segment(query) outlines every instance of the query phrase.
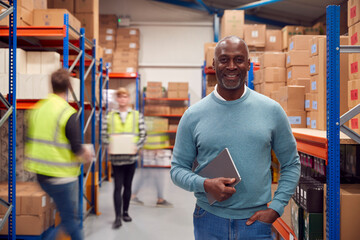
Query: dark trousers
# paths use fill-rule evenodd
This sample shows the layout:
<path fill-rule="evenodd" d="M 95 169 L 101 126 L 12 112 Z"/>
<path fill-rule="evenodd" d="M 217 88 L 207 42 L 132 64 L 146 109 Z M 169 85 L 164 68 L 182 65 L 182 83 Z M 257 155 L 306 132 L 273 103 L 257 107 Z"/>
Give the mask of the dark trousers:
<path fill-rule="evenodd" d="M 123 213 L 128 211 L 130 202 L 132 182 L 135 171 L 135 163 L 131 164 L 118 166 L 112 165 L 112 166 L 114 178 L 114 186 L 115 184 L 114 193 L 114 205 L 115 209 L 116 217 L 121 217 L 121 208 L 122 206 Z M 123 194 L 122 192 L 122 188 L 124 187 Z"/>

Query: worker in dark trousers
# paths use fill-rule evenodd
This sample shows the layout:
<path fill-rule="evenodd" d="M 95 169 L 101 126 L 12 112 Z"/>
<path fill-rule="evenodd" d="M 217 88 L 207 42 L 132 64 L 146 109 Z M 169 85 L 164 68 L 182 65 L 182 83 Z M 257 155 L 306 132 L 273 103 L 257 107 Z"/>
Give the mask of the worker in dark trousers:
<path fill-rule="evenodd" d="M 66 100 L 67 92 L 70 86 L 70 76 L 67 70 L 63 69 L 59 69 L 51 75 L 51 82 L 53 93 L 49 95 L 47 99 L 40 100 L 28 114 L 28 123 L 27 138 L 25 148 L 25 168 L 29 171 L 36 173 L 38 181 L 43 190 L 53 199 L 60 214 L 61 218 L 61 224 L 53 231 L 48 235 L 47 239 L 55 239 L 57 232 L 60 228 L 71 237 L 72 240 L 80 240 L 84 238 L 82 229 L 80 225 L 78 206 L 79 195 L 78 186 L 78 179 L 80 172 L 81 161 L 90 162 L 92 155 L 91 150 L 82 146 L 76 110 L 70 106 Z"/>
<path fill-rule="evenodd" d="M 115 229 L 119 229 L 122 225 L 121 217 L 126 222 L 132 221 L 132 219 L 129 215 L 128 211 L 130 202 L 132 182 L 136 166 L 136 162 L 139 157 L 139 152 L 146 140 L 146 133 L 143 115 L 129 107 L 130 95 L 127 89 L 123 88 L 119 88 L 116 93 L 116 100 L 118 104 L 118 109 L 110 112 L 104 122 L 103 129 L 104 143 L 108 144 L 118 136 L 120 137 L 126 135 L 131 137 L 128 141 L 133 141 L 132 149 L 120 149 L 124 146 L 116 146 L 109 150 L 110 154 L 110 160 L 112 164 L 114 179 L 114 196 L 115 220 L 112 226 Z"/>

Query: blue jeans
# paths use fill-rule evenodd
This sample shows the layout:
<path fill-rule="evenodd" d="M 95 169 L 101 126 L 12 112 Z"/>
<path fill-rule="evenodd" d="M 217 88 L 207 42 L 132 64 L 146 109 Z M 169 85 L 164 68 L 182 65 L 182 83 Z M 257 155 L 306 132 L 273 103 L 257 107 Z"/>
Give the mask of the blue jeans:
<path fill-rule="evenodd" d="M 80 225 L 78 207 L 79 194 L 78 187 L 79 183 L 76 181 L 70 183 L 64 184 L 51 184 L 45 181 L 38 182 L 43 190 L 53 199 L 60 214 L 61 218 L 61 224 L 48 234 L 45 239 L 51 240 L 56 239 L 57 232 L 61 228 L 70 236 L 72 240 L 83 240 L 83 233 Z"/>
<path fill-rule="evenodd" d="M 196 205 L 195 210 L 193 215 L 194 229 L 195 240 L 253 240 L 262 239 L 271 240 L 271 224 L 258 221 L 256 221 L 251 225 L 247 226 L 245 222 L 249 219 L 228 219 L 219 217 L 208 212 Z"/>

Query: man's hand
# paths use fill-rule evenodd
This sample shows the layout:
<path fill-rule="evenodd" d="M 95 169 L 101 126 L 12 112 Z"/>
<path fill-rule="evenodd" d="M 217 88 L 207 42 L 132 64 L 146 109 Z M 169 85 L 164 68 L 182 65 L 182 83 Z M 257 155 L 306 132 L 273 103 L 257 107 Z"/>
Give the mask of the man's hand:
<path fill-rule="evenodd" d="M 206 179 L 204 182 L 204 188 L 206 192 L 211 194 L 218 202 L 221 202 L 226 200 L 232 196 L 236 191 L 237 190 L 233 187 L 226 186 L 235 182 L 235 178 L 224 178 L 222 177 L 220 178 Z"/>
<path fill-rule="evenodd" d="M 93 156 L 92 151 L 88 148 L 87 147 L 83 147 L 83 150 L 80 156 L 85 164 L 87 163 L 91 163 Z"/>
<path fill-rule="evenodd" d="M 259 221 L 271 224 L 279 217 L 280 217 L 278 213 L 274 210 L 270 208 L 268 208 L 268 209 L 255 212 L 255 214 L 250 217 L 246 223 L 246 225 L 250 225 L 254 223 L 255 221 L 259 220 Z"/>

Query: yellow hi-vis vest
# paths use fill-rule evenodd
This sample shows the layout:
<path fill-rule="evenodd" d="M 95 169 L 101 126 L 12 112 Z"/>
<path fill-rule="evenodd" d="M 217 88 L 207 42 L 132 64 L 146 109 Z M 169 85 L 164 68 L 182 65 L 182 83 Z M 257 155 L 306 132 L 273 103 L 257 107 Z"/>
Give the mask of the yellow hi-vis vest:
<path fill-rule="evenodd" d="M 118 112 L 113 111 L 109 113 L 110 117 L 108 121 L 108 132 L 111 138 L 111 134 L 129 134 L 133 135 L 133 143 L 137 143 L 139 140 L 139 112 L 134 110 L 130 112 L 129 112 L 126 117 L 125 123 L 123 123 Z"/>
<path fill-rule="evenodd" d="M 77 112 L 63 99 L 55 94 L 50 94 L 48 98 L 40 101 L 36 104 L 33 110 L 29 113 L 27 139 L 25 147 L 25 169 L 29 171 L 44 175 L 55 177 L 77 177 L 80 173 L 80 162 L 71 150 L 70 143 L 66 136 L 65 131 L 66 125 L 71 115 Z"/>
<path fill-rule="evenodd" d="M 169 136 L 167 133 L 159 132 L 148 132 L 147 134 L 147 138 L 144 147 L 144 149 L 152 150 L 155 149 L 163 149 L 170 146 L 169 141 Z"/>

